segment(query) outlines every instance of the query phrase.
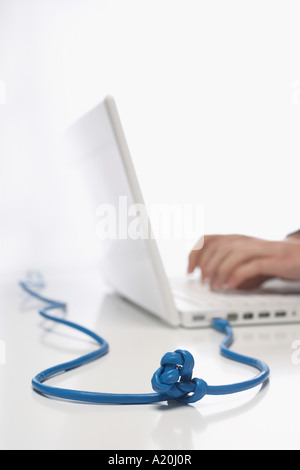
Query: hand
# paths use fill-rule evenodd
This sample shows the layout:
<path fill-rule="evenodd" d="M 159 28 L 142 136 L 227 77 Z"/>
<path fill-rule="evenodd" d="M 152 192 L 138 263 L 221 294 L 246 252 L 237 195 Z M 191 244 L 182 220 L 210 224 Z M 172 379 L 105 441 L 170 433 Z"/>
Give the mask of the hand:
<path fill-rule="evenodd" d="M 298 231 L 297 231 L 288 235 L 287 238 L 289 240 L 294 240 L 298 241 L 296 240 L 300 241 L 300 230 Z"/>
<path fill-rule="evenodd" d="M 211 235 L 205 237 L 204 245 L 202 249 L 193 250 L 190 254 L 189 259 L 188 272 L 192 273 L 196 267 L 200 267 L 202 274 L 202 281 L 208 281 L 212 289 L 228 288 L 233 289 L 247 289 L 256 287 L 268 279 L 276 277 L 288 280 L 300 280 L 300 239 L 296 237 L 289 237 L 282 241 L 271 241 L 240 235 Z"/>

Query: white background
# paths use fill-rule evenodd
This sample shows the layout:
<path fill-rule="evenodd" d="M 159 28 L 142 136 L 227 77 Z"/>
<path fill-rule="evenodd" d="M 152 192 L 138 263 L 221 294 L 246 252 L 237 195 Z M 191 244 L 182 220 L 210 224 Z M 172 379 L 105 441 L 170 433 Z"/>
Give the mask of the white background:
<path fill-rule="evenodd" d="M 0 107 L 0 267 L 3 273 L 16 269 L 64 266 L 94 263 L 94 253 L 83 228 L 84 205 L 70 204 L 70 195 L 62 182 L 66 169 L 52 150 L 57 135 L 71 122 L 95 105 L 109 92 L 115 97 L 146 203 L 204 203 L 206 233 L 226 233 L 237 232 L 275 239 L 300 226 L 299 207 L 300 37 L 299 19 L 300 5 L 297 1 L 183 0 L 0 0 L 0 75 L 2 95 Z M 162 255 L 185 263 L 186 255 L 181 244 L 169 244 L 163 247 Z"/>

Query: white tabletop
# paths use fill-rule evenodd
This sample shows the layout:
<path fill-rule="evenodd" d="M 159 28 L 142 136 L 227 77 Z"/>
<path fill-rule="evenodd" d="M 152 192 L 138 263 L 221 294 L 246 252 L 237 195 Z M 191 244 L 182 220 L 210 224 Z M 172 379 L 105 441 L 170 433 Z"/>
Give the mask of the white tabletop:
<path fill-rule="evenodd" d="M 43 397 L 32 390 L 31 380 L 40 370 L 77 357 L 94 349 L 85 336 L 41 318 L 38 314 L 39 302 L 27 298 L 17 285 L 18 273 L 1 278 L 0 299 L 1 314 L 0 319 L 0 404 L 1 408 L 0 433 L 0 449 L 82 449 L 129 450 L 266 449 L 299 449 L 300 389 L 300 351 L 300 324 L 241 327 L 234 328 L 235 339 L 232 350 L 264 360 L 271 369 L 270 381 L 266 386 L 227 396 L 207 396 L 195 404 L 185 405 L 164 402 L 145 405 L 93 405 L 65 402 Z M 251 377 L 257 372 L 251 368 L 234 363 L 219 355 L 219 345 L 223 335 L 211 329 L 197 329 L 171 328 L 152 316 L 105 290 L 98 275 L 92 271 L 65 271 L 44 273 L 48 284 L 44 294 L 69 303 L 67 318 L 94 330 L 109 343 L 110 352 L 99 360 L 84 367 L 52 379 L 50 383 L 58 386 L 99 392 L 132 393 L 152 393 L 151 378 L 165 352 L 181 348 L 190 350 L 195 358 L 194 376 L 202 378 L 211 385 L 237 382 Z"/>

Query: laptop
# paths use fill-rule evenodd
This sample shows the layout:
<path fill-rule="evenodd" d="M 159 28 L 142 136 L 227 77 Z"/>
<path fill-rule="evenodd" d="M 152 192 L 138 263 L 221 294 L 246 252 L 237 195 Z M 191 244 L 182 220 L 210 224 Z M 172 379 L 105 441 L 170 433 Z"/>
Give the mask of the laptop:
<path fill-rule="evenodd" d="M 225 318 L 235 325 L 251 325 L 300 321 L 300 289 L 298 283 L 273 281 L 257 291 L 212 292 L 208 286 L 202 284 L 199 277 L 184 275 L 180 278 L 168 279 L 156 241 L 151 229 L 151 221 L 147 211 L 126 140 L 114 98 L 108 95 L 103 101 L 74 123 L 65 134 L 64 147 L 82 177 L 89 194 L 89 207 L 94 218 L 100 269 L 104 281 L 114 289 L 116 293 L 156 316 L 168 324 L 176 327 L 181 326 L 190 328 L 210 326 L 213 318 L 218 317 Z"/>

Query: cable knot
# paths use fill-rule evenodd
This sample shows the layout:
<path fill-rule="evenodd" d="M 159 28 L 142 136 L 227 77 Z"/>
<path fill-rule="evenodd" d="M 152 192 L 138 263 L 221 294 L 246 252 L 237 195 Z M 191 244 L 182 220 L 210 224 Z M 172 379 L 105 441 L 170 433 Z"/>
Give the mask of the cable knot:
<path fill-rule="evenodd" d="M 161 361 L 161 366 L 154 374 L 152 378 L 152 386 L 155 391 L 160 394 L 166 395 L 167 399 L 188 403 L 192 403 L 197 401 L 204 397 L 207 392 L 207 385 L 205 381 L 201 379 L 195 378 L 192 379 L 192 374 L 194 366 L 194 359 L 191 353 L 185 350 L 177 350 L 174 352 L 169 352 L 164 355 Z"/>

